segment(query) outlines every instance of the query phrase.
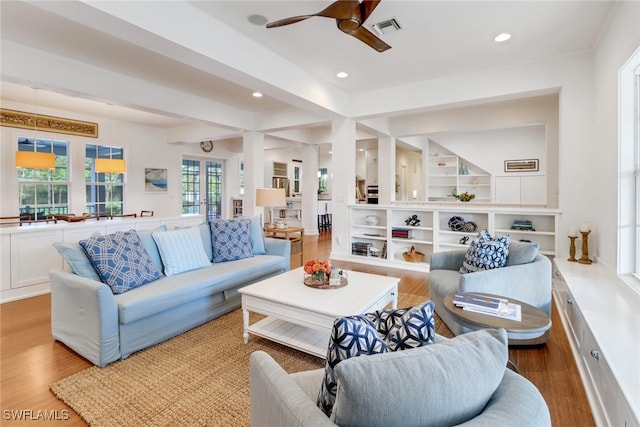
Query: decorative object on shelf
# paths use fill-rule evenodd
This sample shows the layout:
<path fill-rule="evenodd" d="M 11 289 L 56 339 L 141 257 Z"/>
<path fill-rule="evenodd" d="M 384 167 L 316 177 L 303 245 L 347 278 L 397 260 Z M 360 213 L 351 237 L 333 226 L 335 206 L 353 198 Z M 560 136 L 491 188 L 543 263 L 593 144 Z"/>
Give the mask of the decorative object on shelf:
<path fill-rule="evenodd" d="M 463 230 L 465 232 L 475 232 L 477 229 L 478 228 L 476 223 L 472 221 L 469 221 L 464 223 Z"/>
<path fill-rule="evenodd" d="M 464 231 L 465 219 L 459 216 L 452 216 L 448 221 L 448 225 L 451 231 Z"/>
<path fill-rule="evenodd" d="M 469 174 L 469 170 L 468 169 L 464 163 L 460 163 L 459 170 L 459 175 L 467 175 Z"/>
<path fill-rule="evenodd" d="M 374 215 L 368 215 L 367 217 L 366 215 L 365 222 L 368 224 L 366 225 L 375 226 L 379 224 L 379 220 L 378 216 Z"/>
<path fill-rule="evenodd" d="M 385 240 L 383 245 L 380 257 L 382 259 L 386 259 L 387 257 L 387 241 Z"/>
<path fill-rule="evenodd" d="M 419 226 L 421 221 L 418 217 L 416 213 L 405 220 L 405 224 L 411 226 Z"/>
<path fill-rule="evenodd" d="M 514 230 L 527 231 L 536 231 L 531 220 L 523 220 L 517 219 L 513 221 L 512 227 L 510 228 Z"/>
<path fill-rule="evenodd" d="M 585 222 L 580 224 L 580 233 L 582 236 L 582 255 L 578 262 L 582 264 L 586 264 L 588 265 L 594 262 L 589 258 L 588 249 L 588 236 L 591 231 L 588 223 Z"/>
<path fill-rule="evenodd" d="M 464 244 L 466 245 L 469 239 L 469 237 L 467 236 L 463 236 L 459 241 L 460 244 Z"/>
<path fill-rule="evenodd" d="M 415 250 L 417 249 L 413 246 L 412 245 L 409 251 L 407 251 L 403 252 L 403 257 L 405 261 L 415 263 L 422 262 L 424 258 L 424 254 Z"/>
<path fill-rule="evenodd" d="M 465 192 L 459 194 L 455 191 L 452 192 L 452 197 L 462 202 L 468 202 L 474 199 L 476 194 Z"/>
<path fill-rule="evenodd" d="M 572 235 L 568 236 L 570 240 L 570 244 L 569 253 L 570 257 L 566 260 L 572 262 L 576 262 L 577 260 L 575 257 L 576 252 L 575 241 L 577 238 L 577 236 L 570 236 Z"/>

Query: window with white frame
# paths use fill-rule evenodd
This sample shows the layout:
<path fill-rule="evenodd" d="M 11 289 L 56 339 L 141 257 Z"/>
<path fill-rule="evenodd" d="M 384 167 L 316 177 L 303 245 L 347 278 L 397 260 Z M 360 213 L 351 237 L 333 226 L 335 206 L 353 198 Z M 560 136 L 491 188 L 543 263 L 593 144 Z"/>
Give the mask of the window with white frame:
<path fill-rule="evenodd" d="M 124 159 L 124 151 L 121 147 L 87 144 L 85 151 L 85 178 L 86 198 L 85 207 L 87 213 L 104 213 L 110 215 L 119 215 L 123 213 L 124 199 L 124 173 L 108 173 L 96 172 L 95 167 L 95 159 Z"/>
<path fill-rule="evenodd" d="M 20 215 L 29 215 L 31 219 L 38 220 L 45 219 L 47 215 L 64 214 L 68 213 L 69 176 L 68 171 L 68 142 L 42 138 L 18 137 L 18 151 L 46 153 L 53 153 L 55 157 L 55 169 L 47 169 L 18 168 L 19 203 Z"/>
<path fill-rule="evenodd" d="M 640 293 L 640 48 L 632 56 L 622 68 L 619 74 L 619 179 L 618 235 L 618 273 L 634 288 Z"/>

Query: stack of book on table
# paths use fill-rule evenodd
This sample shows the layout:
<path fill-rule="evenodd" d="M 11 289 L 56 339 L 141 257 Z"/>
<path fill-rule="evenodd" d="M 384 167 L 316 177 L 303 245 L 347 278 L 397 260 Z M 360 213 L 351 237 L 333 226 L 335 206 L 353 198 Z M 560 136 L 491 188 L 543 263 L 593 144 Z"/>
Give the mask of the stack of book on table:
<path fill-rule="evenodd" d="M 479 294 L 467 292 L 457 292 L 453 299 L 453 304 L 466 310 L 489 315 L 515 321 L 521 321 L 521 305 L 508 302 L 506 298 L 491 297 Z"/>

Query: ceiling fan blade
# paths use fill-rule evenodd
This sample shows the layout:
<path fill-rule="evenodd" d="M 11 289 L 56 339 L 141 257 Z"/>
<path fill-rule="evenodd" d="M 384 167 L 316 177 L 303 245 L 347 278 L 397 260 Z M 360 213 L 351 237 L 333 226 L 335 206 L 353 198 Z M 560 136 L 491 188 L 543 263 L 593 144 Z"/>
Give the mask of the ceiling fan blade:
<path fill-rule="evenodd" d="M 339 20 L 355 18 L 361 21 L 360 2 L 357 0 L 338 0 L 316 14 L 314 16 L 319 16 L 337 19 Z"/>
<path fill-rule="evenodd" d="M 365 43 L 379 52 L 383 52 L 391 48 L 390 46 L 371 32 L 362 26 L 352 31 L 344 32 L 356 38 Z"/>
<path fill-rule="evenodd" d="M 299 16 L 286 18 L 266 24 L 266 28 L 271 28 L 278 27 L 295 23 L 305 20 L 314 16 L 316 15 L 301 15 L 303 16 Z"/>
<path fill-rule="evenodd" d="M 379 4 L 381 0 L 364 0 L 360 3 L 361 15 L 361 22 L 365 22 L 373 11 Z"/>

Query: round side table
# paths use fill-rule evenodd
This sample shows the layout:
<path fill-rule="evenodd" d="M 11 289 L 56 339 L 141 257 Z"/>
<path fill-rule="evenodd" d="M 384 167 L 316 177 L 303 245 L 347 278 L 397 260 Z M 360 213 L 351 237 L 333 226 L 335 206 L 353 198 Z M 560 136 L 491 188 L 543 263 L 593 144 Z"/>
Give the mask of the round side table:
<path fill-rule="evenodd" d="M 541 310 L 533 306 L 515 299 L 506 298 L 510 303 L 520 304 L 521 308 L 521 321 L 516 321 L 480 313 L 473 312 L 454 305 L 453 300 L 455 292 L 446 295 L 443 300 L 443 304 L 446 311 L 450 314 L 463 326 L 469 329 L 474 330 L 489 328 L 504 328 L 507 332 L 509 340 L 509 345 L 520 346 L 526 346 L 543 344 L 548 340 L 552 323 L 549 317 Z M 504 298 L 506 297 L 490 294 L 473 292 L 473 293 L 490 297 L 499 298 Z"/>

